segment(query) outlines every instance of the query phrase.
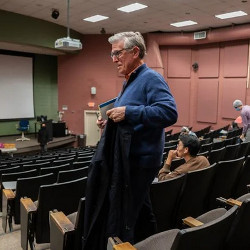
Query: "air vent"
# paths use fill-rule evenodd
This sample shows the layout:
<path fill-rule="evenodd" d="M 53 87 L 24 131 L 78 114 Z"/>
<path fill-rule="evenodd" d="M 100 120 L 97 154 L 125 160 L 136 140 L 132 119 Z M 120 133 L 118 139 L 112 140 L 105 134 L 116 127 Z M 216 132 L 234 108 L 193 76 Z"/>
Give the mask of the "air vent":
<path fill-rule="evenodd" d="M 202 31 L 198 32 L 194 32 L 194 40 L 205 39 L 206 37 L 206 31 Z"/>

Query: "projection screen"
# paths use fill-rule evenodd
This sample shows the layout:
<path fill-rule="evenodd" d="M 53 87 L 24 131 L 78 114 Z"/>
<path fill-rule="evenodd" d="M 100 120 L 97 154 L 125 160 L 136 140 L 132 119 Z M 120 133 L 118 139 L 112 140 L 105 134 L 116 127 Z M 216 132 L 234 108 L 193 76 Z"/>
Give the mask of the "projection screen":
<path fill-rule="evenodd" d="M 11 119 L 30 118 L 34 118 L 34 112 L 33 89 L 33 58 L 31 57 L 20 56 L 0 54 L 0 119 Z"/>

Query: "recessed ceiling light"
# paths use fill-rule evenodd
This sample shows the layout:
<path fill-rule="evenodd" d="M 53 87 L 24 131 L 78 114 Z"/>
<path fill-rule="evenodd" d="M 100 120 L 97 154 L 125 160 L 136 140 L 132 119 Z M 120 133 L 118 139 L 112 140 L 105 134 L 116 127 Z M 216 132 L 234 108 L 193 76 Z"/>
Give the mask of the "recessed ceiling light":
<path fill-rule="evenodd" d="M 237 17 L 248 15 L 248 14 L 242 11 L 234 11 L 236 12 L 232 12 L 216 15 L 215 16 L 215 17 L 221 19 L 225 19 Z"/>
<path fill-rule="evenodd" d="M 148 6 L 138 3 L 133 3 L 135 4 L 131 4 L 117 9 L 117 10 L 129 13 L 130 12 L 131 12 L 145 8 L 149 7 Z"/>
<path fill-rule="evenodd" d="M 186 21 L 178 22 L 170 24 L 171 25 L 177 27 L 181 27 L 193 25 L 197 24 L 198 23 L 190 20 Z"/>
<path fill-rule="evenodd" d="M 101 21 L 109 18 L 110 17 L 99 15 L 96 15 L 83 19 L 84 21 L 95 22 Z"/>

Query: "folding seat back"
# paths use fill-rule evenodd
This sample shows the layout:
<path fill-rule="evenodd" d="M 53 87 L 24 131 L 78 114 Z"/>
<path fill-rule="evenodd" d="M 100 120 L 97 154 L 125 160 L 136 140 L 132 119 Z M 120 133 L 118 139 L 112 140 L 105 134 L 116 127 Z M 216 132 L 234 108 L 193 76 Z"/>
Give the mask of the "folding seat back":
<path fill-rule="evenodd" d="M 210 216 L 213 217 L 213 213 L 217 214 L 217 210 L 221 210 L 220 208 L 213 210 L 202 216 L 202 217 L 206 217 L 203 220 L 210 221 L 200 226 L 181 230 L 179 232 L 174 240 L 171 250 L 186 250 L 190 249 L 201 250 L 220 250 L 224 248 L 225 242 L 229 231 L 236 213 L 238 207 L 234 205 L 230 210 L 226 211 L 223 215 L 215 219 L 211 220 Z M 198 220 L 202 221 L 201 218 L 198 217 Z M 207 214 L 208 218 L 206 218 Z"/>
<path fill-rule="evenodd" d="M 238 154 L 238 152 L 240 148 L 240 144 L 235 144 L 233 145 L 229 145 L 225 147 L 225 153 L 223 159 L 224 161 L 229 160 L 236 159 Z"/>
<path fill-rule="evenodd" d="M 57 183 L 65 182 L 74 180 L 79 179 L 85 177 L 87 177 L 88 173 L 88 167 L 84 167 L 84 168 L 75 169 L 71 170 L 61 171 L 58 172 Z"/>
<path fill-rule="evenodd" d="M 66 217 L 62 212 L 50 212 L 50 248 L 54 250 L 72 250 L 70 249 L 78 250 L 82 250 L 82 242 L 83 228 L 84 222 L 83 224 L 85 209 L 85 198 L 80 198 L 79 204 L 77 212 L 70 215 Z"/>
<path fill-rule="evenodd" d="M 214 142 L 212 145 L 212 150 L 220 149 L 220 148 L 224 147 L 224 141 L 217 141 L 219 142 Z"/>
<path fill-rule="evenodd" d="M 246 157 L 246 160 L 243 165 L 239 174 L 239 176 L 238 180 L 237 180 L 234 188 L 233 191 L 232 197 L 239 197 L 247 193 L 248 192 L 247 185 L 250 184 L 250 155 Z"/>
<path fill-rule="evenodd" d="M 81 161 L 81 162 L 84 161 L 91 161 L 93 157 L 93 155 L 82 155 L 78 156 L 76 161 L 78 162 Z"/>
<path fill-rule="evenodd" d="M 68 163 L 58 166 L 49 167 L 41 168 L 40 171 L 40 175 L 51 173 L 53 173 L 57 176 L 59 171 L 69 170 L 73 168 L 71 167 L 70 163 Z"/>
<path fill-rule="evenodd" d="M 74 169 L 85 167 L 89 167 L 91 162 L 92 161 L 81 161 L 77 162 L 73 162 L 72 167 Z"/>
<path fill-rule="evenodd" d="M 49 174 L 31 177 L 21 178 L 17 179 L 16 192 L 14 206 L 14 216 L 15 224 L 20 224 L 20 200 L 22 197 L 26 197 L 30 198 L 34 201 L 38 200 L 38 195 L 40 186 L 43 185 L 52 184 L 56 182 L 56 180 L 55 176 L 51 173 L 49 173 Z"/>
<path fill-rule="evenodd" d="M 239 147 L 238 155 L 237 157 L 239 158 L 243 156 L 245 156 L 245 158 L 248 154 L 248 152 L 250 148 L 250 142 L 244 142 L 240 144 L 240 149 Z"/>
<path fill-rule="evenodd" d="M 210 142 L 212 143 L 202 144 L 200 148 L 199 153 L 202 153 L 207 151 L 210 152 L 212 147 L 212 144 L 214 143 Z"/>
<path fill-rule="evenodd" d="M 220 250 L 224 249 L 226 238 L 233 220 L 235 216 L 237 210 L 237 206 L 233 206 L 229 211 L 223 208 L 219 208 L 208 212 L 202 215 L 197 218 L 201 223 L 201 225 L 181 230 L 177 229 L 173 229 L 166 231 L 153 235 L 138 243 L 134 245 L 135 249 L 140 250 Z M 113 248 L 116 249 L 125 249 L 121 247 L 122 248 Z"/>
<path fill-rule="evenodd" d="M 200 142 L 201 147 L 202 145 L 210 143 L 210 138 L 205 138 L 207 139 L 201 139 Z"/>
<path fill-rule="evenodd" d="M 215 172 L 213 182 L 213 184 L 210 191 L 209 200 L 209 209 L 212 209 L 217 207 L 217 205 L 216 198 L 221 197 L 228 198 L 232 197 L 234 187 L 238 179 L 239 174 L 244 162 L 244 157 L 241 158 L 227 161 L 223 161 L 219 162 L 218 163 L 215 167 Z"/>
<path fill-rule="evenodd" d="M 211 149 L 208 159 L 211 165 L 212 164 L 216 163 L 222 160 L 224 156 L 226 148 L 225 150 L 225 147 L 221 147 L 223 148 L 212 150 Z"/>
<path fill-rule="evenodd" d="M 2 212 L 2 188 L 3 190 L 2 183 L 5 182 L 12 181 L 16 181 L 18 178 L 27 177 L 37 176 L 38 174 L 39 173 L 35 170 L 29 170 L 29 171 L 10 173 L 5 173 L 1 175 L 0 180 L 0 207 Z"/>
<path fill-rule="evenodd" d="M 55 209 L 64 212 L 65 215 L 71 214 L 77 210 L 80 198 L 85 197 L 85 194 L 87 177 L 68 182 L 51 184 L 52 185 L 44 185 L 40 186 L 39 192 L 36 212 L 34 221 L 34 225 L 28 225 L 31 227 L 33 226 L 35 230 L 34 234 L 37 243 L 46 243 L 50 242 L 49 217 L 49 211 L 53 211 Z M 21 242 L 25 242 L 24 241 L 25 232 L 22 236 L 22 230 L 26 230 L 28 222 L 23 222 L 23 217 L 26 218 L 25 214 L 28 212 L 24 210 L 24 206 L 21 206 Z"/>
<path fill-rule="evenodd" d="M 228 235 L 226 246 L 226 250 L 235 250 L 235 249 L 239 250 L 243 250 L 250 249 L 250 236 L 249 238 L 250 232 L 250 223 L 249 225 L 250 217 L 250 193 L 249 193 L 237 198 L 237 200 L 242 202 L 241 206 L 239 208 L 235 218 L 232 224 L 231 229 Z"/>
<path fill-rule="evenodd" d="M 69 163 L 71 166 L 74 161 L 74 158 L 68 158 L 66 159 L 58 160 L 54 160 L 53 162 L 53 166 L 59 166 L 64 165 Z"/>
<path fill-rule="evenodd" d="M 205 152 L 198 153 L 197 156 L 203 156 L 207 158 L 209 157 L 209 151 L 203 151 Z"/>
<path fill-rule="evenodd" d="M 39 173 L 40 169 L 40 168 L 51 167 L 51 162 L 47 161 L 47 162 L 40 163 L 24 164 L 22 168 L 23 168 L 23 171 L 27 171 L 32 169 L 36 169 Z"/>
<path fill-rule="evenodd" d="M 184 183 L 185 176 L 184 174 L 179 176 L 172 179 L 167 180 L 151 184 L 150 191 L 150 196 L 153 210 L 156 217 L 157 224 L 158 228 L 158 232 L 159 232 L 172 228 L 174 224 L 175 219 L 176 205 L 177 205 L 183 183 Z"/>
<path fill-rule="evenodd" d="M 171 164 L 170 169 L 170 171 L 173 171 L 178 167 L 185 163 L 185 159 L 183 158 L 179 158 L 181 159 L 174 159 Z"/>
<path fill-rule="evenodd" d="M 207 205 L 207 200 L 212 183 L 216 163 L 204 169 L 202 169 L 188 172 L 182 189 L 181 196 L 179 203 L 176 208 L 177 214 L 176 226 L 181 226 L 182 222 L 182 219 L 188 216 L 196 217 L 201 214 L 207 211 L 208 203 Z"/>

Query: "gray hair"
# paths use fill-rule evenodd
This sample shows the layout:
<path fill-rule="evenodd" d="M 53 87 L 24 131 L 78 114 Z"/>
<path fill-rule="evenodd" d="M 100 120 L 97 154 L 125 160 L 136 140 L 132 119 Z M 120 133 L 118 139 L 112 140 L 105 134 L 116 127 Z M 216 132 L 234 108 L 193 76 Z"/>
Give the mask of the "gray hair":
<path fill-rule="evenodd" d="M 139 56 L 142 60 L 146 54 L 146 47 L 144 39 L 140 32 L 123 32 L 115 34 L 108 39 L 109 43 L 112 44 L 120 41 L 124 41 L 124 48 L 127 49 L 131 49 L 135 46 L 137 46 L 140 50 Z"/>

